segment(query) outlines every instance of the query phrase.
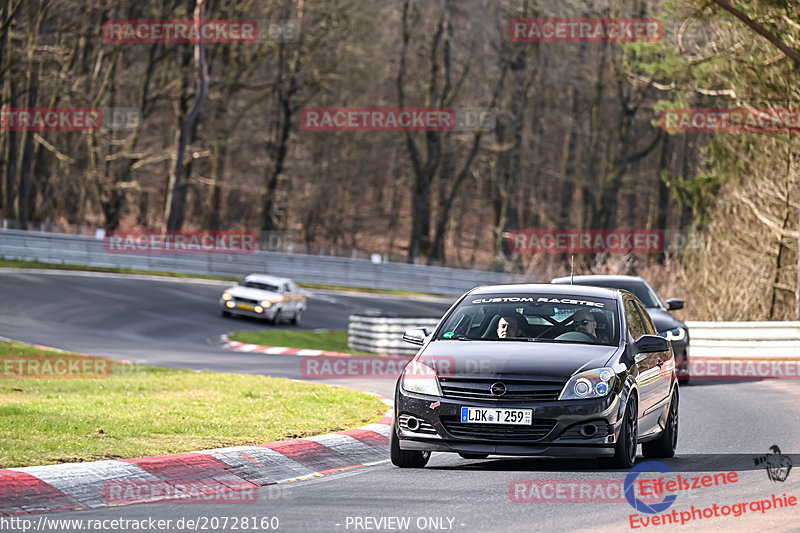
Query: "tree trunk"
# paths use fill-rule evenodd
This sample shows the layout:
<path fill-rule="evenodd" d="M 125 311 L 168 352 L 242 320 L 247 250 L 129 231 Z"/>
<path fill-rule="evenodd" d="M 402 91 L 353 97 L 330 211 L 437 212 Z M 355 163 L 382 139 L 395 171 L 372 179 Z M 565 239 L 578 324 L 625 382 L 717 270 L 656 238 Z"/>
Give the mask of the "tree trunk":
<path fill-rule="evenodd" d="M 165 214 L 166 230 L 171 231 L 180 230 L 183 224 L 185 212 L 188 174 L 188 164 L 186 160 L 186 148 L 190 139 L 199 115 L 200 110 L 206 98 L 209 84 L 209 76 L 206 62 L 205 43 L 200 39 L 194 46 L 194 58 L 198 90 L 191 108 L 185 116 L 179 115 L 175 141 L 176 149 L 170 174 Z M 194 15 L 195 24 L 200 26 L 205 17 L 205 0 L 196 0 Z"/>
<path fill-rule="evenodd" d="M 598 167 L 600 143 L 603 130 L 600 115 L 605 89 L 604 77 L 606 73 L 606 65 L 609 46 L 604 44 L 601 48 L 594 88 L 594 97 L 591 109 L 591 132 L 587 157 L 587 167 L 588 175 L 602 179 Z M 595 212 L 596 195 L 594 190 L 595 184 L 584 182 L 581 187 L 583 202 L 582 224 L 583 228 L 594 227 L 590 221 L 594 220 Z"/>
<path fill-rule="evenodd" d="M 34 143 L 34 131 L 28 130 L 23 133 L 22 140 L 22 144 L 23 150 L 21 159 L 19 185 L 18 208 L 21 229 L 27 229 L 29 221 L 29 216 L 32 200 L 30 192 L 33 167 Z M 28 66 L 28 71 L 27 90 L 28 96 L 26 106 L 30 108 L 36 107 L 38 95 L 38 86 L 39 64 L 31 61 Z"/>
<path fill-rule="evenodd" d="M 210 198 L 208 208 L 207 226 L 209 230 L 216 231 L 221 228 L 221 184 L 224 179 L 228 144 L 227 143 L 228 136 L 224 136 L 216 139 L 213 151 L 213 156 L 211 164 L 211 185 Z"/>
<path fill-rule="evenodd" d="M 104 226 L 106 230 L 111 231 L 119 229 L 121 217 L 126 208 L 128 190 L 120 185 L 130 183 L 134 164 L 138 161 L 138 157 L 127 157 L 117 179 L 111 177 L 112 189 L 109 197 L 103 204 L 103 208 L 105 220 Z M 150 84 L 155 72 L 155 66 L 158 61 L 155 56 L 158 49 L 158 44 L 152 44 L 148 54 L 148 61 L 143 80 L 141 92 L 139 98 L 139 111 L 141 118 L 141 122 L 126 140 L 125 145 L 131 153 L 135 153 L 137 149 L 143 122 L 150 114 L 152 107 L 152 100 L 150 94 Z M 149 226 L 149 221 L 144 223 Z"/>
<path fill-rule="evenodd" d="M 16 207 L 17 184 L 18 178 L 17 165 L 18 159 L 17 140 L 18 136 L 16 132 L 10 129 L 6 133 L 4 140 L 5 172 L 4 217 L 11 219 L 18 219 L 18 213 Z M 7 76 L 4 84 L 4 101 L 8 102 L 9 107 L 16 107 L 17 96 L 14 82 L 10 76 Z"/>
<path fill-rule="evenodd" d="M 406 130 L 403 134 L 410 158 L 414 175 L 411 210 L 412 222 L 407 259 L 407 263 L 415 263 L 418 257 L 430 252 L 431 190 L 433 179 L 441 160 L 441 133 L 437 131 L 426 131 L 424 137 L 425 150 L 422 154 L 410 132 Z M 449 4 L 446 0 L 431 42 L 429 58 L 430 64 L 430 75 L 427 96 L 427 105 L 439 104 L 447 91 L 443 90 L 441 95 L 437 86 L 439 63 L 437 50 L 446 26 Z M 409 13 L 409 1 L 405 0 L 402 10 L 402 43 L 400 55 L 400 63 L 396 80 L 396 87 L 398 95 L 398 107 L 405 108 L 405 96 L 404 87 L 407 52 L 411 37 L 408 17 Z"/>
<path fill-rule="evenodd" d="M 292 81 L 288 90 L 282 87 L 279 91 L 279 117 L 276 138 L 270 153 L 273 164 L 269 167 L 265 177 L 265 191 L 262 197 L 262 216 L 261 231 L 272 231 L 281 229 L 283 225 L 281 218 L 281 208 L 277 201 L 277 192 L 279 180 L 283 171 L 288 150 L 292 118 L 294 113 L 293 104 L 293 99 L 297 89 L 297 80 L 292 72 Z"/>
<path fill-rule="evenodd" d="M 800 321 L 800 206 L 797 210 L 797 259 L 796 268 L 797 272 L 795 290 L 795 311 L 794 318 L 796 321 Z M 789 143 L 788 147 L 789 153 L 790 173 L 797 172 L 797 167 L 791 163 L 797 161 L 796 154 L 793 150 L 793 146 L 791 142 L 795 136 L 790 132 L 789 137 Z M 788 201 L 791 195 L 787 191 L 787 211 L 791 209 L 791 205 Z M 796 175 L 794 181 L 795 183 L 800 182 L 800 175 Z"/>
<path fill-rule="evenodd" d="M 304 14 L 304 0 L 299 0 L 297 8 L 298 34 L 297 42 L 291 44 L 279 43 L 277 92 L 278 116 L 274 138 L 266 147 L 273 165 L 267 168 L 264 177 L 265 191 L 261 199 L 262 212 L 261 217 L 261 231 L 271 231 L 283 229 L 285 225 L 286 205 L 279 205 L 277 194 L 279 182 L 283 172 L 289 149 L 289 140 L 293 117 L 297 110 L 295 101 L 300 85 L 298 78 L 302 63 L 303 39 L 303 30 L 302 21 Z"/>

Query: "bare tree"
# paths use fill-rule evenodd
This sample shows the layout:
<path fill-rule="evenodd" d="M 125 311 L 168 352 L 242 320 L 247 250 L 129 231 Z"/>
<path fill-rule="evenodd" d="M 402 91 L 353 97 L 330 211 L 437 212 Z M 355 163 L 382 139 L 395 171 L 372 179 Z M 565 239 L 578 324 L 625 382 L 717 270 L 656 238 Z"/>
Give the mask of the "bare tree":
<path fill-rule="evenodd" d="M 184 221 L 187 187 L 187 169 L 186 148 L 198 118 L 202 106 L 207 96 L 210 79 L 206 61 L 205 42 L 200 38 L 194 46 L 194 60 L 196 71 L 197 91 L 191 107 L 184 116 L 183 109 L 186 101 L 183 92 L 178 104 L 178 127 L 176 131 L 175 150 L 172 160 L 171 170 L 167 192 L 166 205 L 164 220 L 166 230 L 180 230 Z M 205 19 L 205 0 L 196 0 L 193 20 L 195 25 L 199 28 Z"/>

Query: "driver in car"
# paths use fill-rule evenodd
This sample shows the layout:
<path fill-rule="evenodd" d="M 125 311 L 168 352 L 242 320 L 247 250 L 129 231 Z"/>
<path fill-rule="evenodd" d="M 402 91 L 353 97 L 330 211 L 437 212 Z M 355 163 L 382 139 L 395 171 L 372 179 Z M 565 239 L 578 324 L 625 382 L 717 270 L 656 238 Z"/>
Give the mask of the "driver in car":
<path fill-rule="evenodd" d="M 501 316 L 498 322 L 497 333 L 498 338 L 502 339 L 518 337 L 520 336 L 521 326 L 519 322 L 519 318 L 511 315 Z"/>
<path fill-rule="evenodd" d="M 574 330 L 577 332 L 581 332 L 592 336 L 593 339 L 597 340 L 596 328 L 597 324 L 596 320 L 591 312 L 587 310 L 580 310 L 573 316 Z"/>

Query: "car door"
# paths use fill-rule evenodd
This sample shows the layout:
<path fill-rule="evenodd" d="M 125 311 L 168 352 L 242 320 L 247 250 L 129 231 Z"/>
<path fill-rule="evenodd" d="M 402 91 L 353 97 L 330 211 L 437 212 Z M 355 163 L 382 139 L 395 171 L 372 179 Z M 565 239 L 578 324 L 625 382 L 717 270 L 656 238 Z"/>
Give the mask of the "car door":
<path fill-rule="evenodd" d="M 282 294 L 283 298 L 282 309 L 284 316 L 292 316 L 295 312 L 297 303 L 294 295 L 289 284 L 284 282 L 282 285 Z"/>
<path fill-rule="evenodd" d="M 653 408 L 656 409 L 662 405 L 668 398 L 671 388 L 671 375 L 672 371 L 675 367 L 675 361 L 672 349 L 667 351 L 654 354 L 658 356 L 656 364 L 659 368 L 660 379 L 657 381 L 658 385 L 655 392 L 657 395 L 655 404 Z M 657 335 L 658 331 L 646 310 L 640 303 L 635 301 L 634 303 L 642 319 L 645 329 L 645 334 Z"/>
<path fill-rule="evenodd" d="M 660 369 L 657 363 L 660 353 L 637 353 L 633 345 L 642 335 L 646 334 L 646 329 L 633 299 L 626 297 L 624 301 L 624 307 L 628 341 L 637 371 L 636 381 L 639 393 L 639 437 L 657 429 L 658 413 L 653 409 L 659 399 Z"/>
<path fill-rule="evenodd" d="M 305 296 L 297 284 L 290 280 L 289 285 L 293 292 L 297 303 L 296 306 L 299 309 L 305 310 L 306 304 L 306 300 Z"/>
<path fill-rule="evenodd" d="M 286 315 L 293 316 L 297 313 L 297 309 L 300 304 L 300 300 L 297 297 L 298 295 L 291 283 L 284 283 L 283 290 L 287 305 L 286 309 L 289 311 Z"/>

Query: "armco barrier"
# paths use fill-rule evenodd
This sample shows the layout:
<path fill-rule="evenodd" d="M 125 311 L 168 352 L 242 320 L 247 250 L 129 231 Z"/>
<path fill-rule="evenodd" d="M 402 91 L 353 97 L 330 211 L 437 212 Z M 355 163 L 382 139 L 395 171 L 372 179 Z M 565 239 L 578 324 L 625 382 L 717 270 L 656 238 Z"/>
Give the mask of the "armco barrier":
<path fill-rule="evenodd" d="M 377 353 L 400 355 L 415 354 L 420 347 L 408 343 L 402 340 L 403 333 L 407 328 L 422 327 L 431 332 L 439 322 L 439 318 L 416 318 L 386 317 L 355 315 L 350 315 L 348 329 L 348 346 L 353 349 Z"/>
<path fill-rule="evenodd" d="M 800 322 L 686 322 L 690 335 L 690 357 L 721 359 L 731 358 L 766 359 L 800 359 Z M 425 327 L 431 332 L 440 319 L 426 318 L 399 318 L 350 315 L 349 320 L 349 347 L 356 349 L 378 353 L 401 354 L 415 354 L 419 347 L 404 342 L 402 338 L 403 330 L 414 327 Z"/>
<path fill-rule="evenodd" d="M 299 282 L 379 289 L 400 289 L 441 294 L 460 294 L 479 285 L 538 281 L 511 274 L 389 262 L 374 264 L 370 260 L 262 251 L 241 254 L 130 254 L 108 253 L 104 248 L 102 240 L 85 236 L 15 230 L 0 231 L 0 257 L 6 259 L 35 261 L 50 263 L 165 271 L 204 275 L 241 276 L 251 273 L 261 273 L 292 278 Z"/>
<path fill-rule="evenodd" d="M 779 358 L 800 359 L 800 322 L 711 322 L 696 321 L 686 322 L 690 336 L 690 356 L 713 358 Z"/>

